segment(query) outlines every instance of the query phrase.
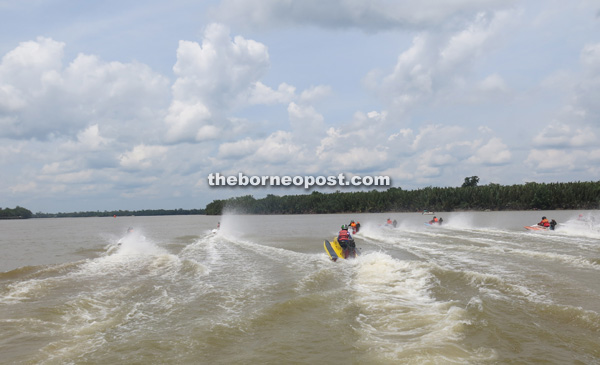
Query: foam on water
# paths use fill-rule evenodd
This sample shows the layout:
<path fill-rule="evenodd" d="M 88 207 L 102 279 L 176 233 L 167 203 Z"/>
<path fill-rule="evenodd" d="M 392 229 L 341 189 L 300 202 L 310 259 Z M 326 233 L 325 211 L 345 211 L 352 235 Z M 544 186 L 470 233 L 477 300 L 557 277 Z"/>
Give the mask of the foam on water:
<path fill-rule="evenodd" d="M 439 226 L 445 228 L 449 227 L 461 229 L 466 229 L 479 228 L 474 224 L 473 219 L 474 219 L 472 214 L 464 213 L 454 213 L 450 219 L 445 219 L 442 226 Z"/>
<path fill-rule="evenodd" d="M 361 326 L 358 331 L 361 335 L 360 346 L 382 361 L 399 361 L 410 362 L 429 361 L 436 362 L 445 361 L 456 363 L 478 359 L 488 359 L 494 356 L 494 350 L 469 349 L 460 344 L 463 334 L 464 325 L 468 323 L 464 310 L 451 301 L 439 301 L 432 296 L 431 290 L 435 283 L 435 278 L 431 272 L 430 267 L 425 263 L 413 261 L 399 261 L 383 253 L 372 253 L 360 258 L 356 270 L 355 280 L 353 286 L 356 291 L 356 302 L 361 306 L 361 313 L 358 320 Z"/>
<path fill-rule="evenodd" d="M 510 253 L 514 253 L 520 255 L 527 256 L 538 259 L 550 261 L 555 261 L 567 264 L 575 267 L 592 269 L 596 270 L 600 270 L 600 265 L 596 262 L 590 261 L 590 259 L 584 258 L 579 256 L 575 256 L 550 252 L 544 252 L 522 249 L 511 249 L 504 252 Z"/>
<path fill-rule="evenodd" d="M 360 232 L 354 237 L 357 239 L 365 239 L 371 242 L 389 243 L 393 243 L 397 241 L 397 237 L 396 234 L 401 231 L 406 230 L 399 227 L 396 228 L 366 223 L 363 227 L 362 225 Z"/>
<path fill-rule="evenodd" d="M 523 247 L 522 243 L 512 240 L 513 232 L 491 228 L 472 228 L 465 224 L 463 229 L 453 226 L 432 230 L 421 228 L 422 232 L 405 229 L 366 231 L 364 235 L 372 243 L 389 249 L 396 247 L 409 252 L 427 261 L 431 267 L 439 267 L 434 271 L 441 277 L 448 277 L 449 274 L 456 273 L 465 279 L 460 279 L 461 285 L 469 284 L 481 293 L 498 298 L 503 298 L 509 301 L 518 298 L 534 302 L 545 302 L 549 298 L 547 293 L 530 283 L 527 272 L 532 270 L 537 276 L 545 274 L 538 266 L 520 266 L 517 260 L 503 260 L 512 257 L 527 261 L 532 260 L 557 261 L 572 267 L 597 270 L 599 265 L 594 261 L 580 256 L 567 253 L 560 253 L 547 249 L 542 241 L 539 248 Z M 526 237 L 527 232 L 517 233 Z"/>
<path fill-rule="evenodd" d="M 30 278 L 13 283 L 2 295 L 2 303 L 9 304 L 21 303 L 26 306 L 38 300 L 44 300 L 52 310 L 45 315 L 47 319 L 44 326 L 40 327 L 36 335 L 48 335 L 54 339 L 40 349 L 41 353 L 37 358 L 37 362 L 53 361 L 66 358 L 76 358 L 85 353 L 92 353 L 106 344 L 106 336 L 117 334 L 127 328 L 153 328 L 152 323 L 174 309 L 175 304 L 183 306 L 197 296 L 207 292 L 207 287 L 201 280 L 207 273 L 203 265 L 189 258 L 181 258 L 168 252 L 138 232 L 125 238 L 118 245 L 115 241 L 107 245 L 105 255 L 65 266 L 64 270 L 56 270 L 53 276 L 47 276 L 43 268 L 37 272 L 33 270 Z M 75 286 L 81 289 L 75 292 L 71 289 Z"/>
<path fill-rule="evenodd" d="M 557 224 L 555 232 L 557 233 L 571 237 L 583 237 L 595 239 L 600 239 L 600 218 L 596 219 L 594 215 L 590 215 L 582 218 L 571 219 L 565 222 Z"/>

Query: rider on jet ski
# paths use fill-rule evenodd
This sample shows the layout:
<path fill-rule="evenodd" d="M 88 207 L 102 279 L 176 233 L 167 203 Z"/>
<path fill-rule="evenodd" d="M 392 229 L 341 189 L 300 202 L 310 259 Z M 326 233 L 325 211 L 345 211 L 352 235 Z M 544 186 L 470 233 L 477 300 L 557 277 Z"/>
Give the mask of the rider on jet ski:
<path fill-rule="evenodd" d="M 338 242 L 342 248 L 343 249 L 345 250 L 349 248 L 355 248 L 355 243 L 353 238 L 348 230 L 348 226 L 346 225 L 342 225 L 340 230 L 338 234 Z"/>

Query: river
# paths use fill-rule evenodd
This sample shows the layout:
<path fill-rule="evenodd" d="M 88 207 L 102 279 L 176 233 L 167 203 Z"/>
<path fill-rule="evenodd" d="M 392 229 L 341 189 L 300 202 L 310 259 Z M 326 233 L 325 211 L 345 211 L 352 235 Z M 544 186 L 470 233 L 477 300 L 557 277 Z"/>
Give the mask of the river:
<path fill-rule="evenodd" d="M 436 213 L 445 220 L 441 227 L 422 224 L 432 217 L 415 213 L 250 216 L 238 215 L 35 219 L 0 221 L 0 362 L 14 364 L 292 364 L 500 364 L 509 363 L 600 364 L 600 237 L 600 211 L 569 211 L 523 212 L 494 212 Z M 361 254 L 357 259 L 331 262 L 323 249 L 323 241 L 334 237 L 341 226 L 353 219 L 361 222 L 361 231 L 354 237 Z M 558 221 L 556 231 L 526 231 L 523 226 L 537 223 L 543 214 Z M 399 221 L 396 228 L 385 226 L 387 217 Z M 133 227 L 133 234 L 124 237 L 127 227 Z M 212 232 L 220 220 L 221 230 Z"/>

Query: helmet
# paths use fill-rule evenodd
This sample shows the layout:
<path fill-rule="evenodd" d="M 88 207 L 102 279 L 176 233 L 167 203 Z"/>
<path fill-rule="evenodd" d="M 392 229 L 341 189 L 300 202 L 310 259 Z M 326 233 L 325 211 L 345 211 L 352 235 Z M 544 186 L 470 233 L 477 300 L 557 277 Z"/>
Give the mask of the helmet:
<path fill-rule="evenodd" d="M 341 228 L 343 230 L 347 230 L 348 228 L 348 226 L 346 225 L 342 225 Z"/>
<path fill-rule="evenodd" d="M 542 219 L 547 219 L 546 216 L 543 216 Z"/>

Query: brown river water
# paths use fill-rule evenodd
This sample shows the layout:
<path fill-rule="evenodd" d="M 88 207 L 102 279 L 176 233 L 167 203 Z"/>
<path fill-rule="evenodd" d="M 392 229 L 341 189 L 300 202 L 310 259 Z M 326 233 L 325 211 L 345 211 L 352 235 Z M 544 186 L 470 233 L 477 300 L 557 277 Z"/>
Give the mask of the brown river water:
<path fill-rule="evenodd" d="M 425 226 L 431 216 L 414 213 L 261 216 L 226 215 L 221 217 L 193 216 L 39 219 L 0 221 L 0 364 L 480 364 L 600 364 L 600 225 L 600 211 L 436 213 L 444 218 L 443 226 Z M 331 262 L 323 249 L 323 240 L 333 238 L 341 226 L 352 219 L 360 221 L 363 229 L 354 237 L 361 254 L 357 259 Z M 558 221 L 556 231 L 527 231 L 524 227 L 538 222 L 543 214 Z M 384 224 L 388 217 L 399 221 L 395 229 Z M 129 225 L 135 229 L 132 235 L 124 236 Z M 222 229 L 213 232 L 219 220 Z"/>

